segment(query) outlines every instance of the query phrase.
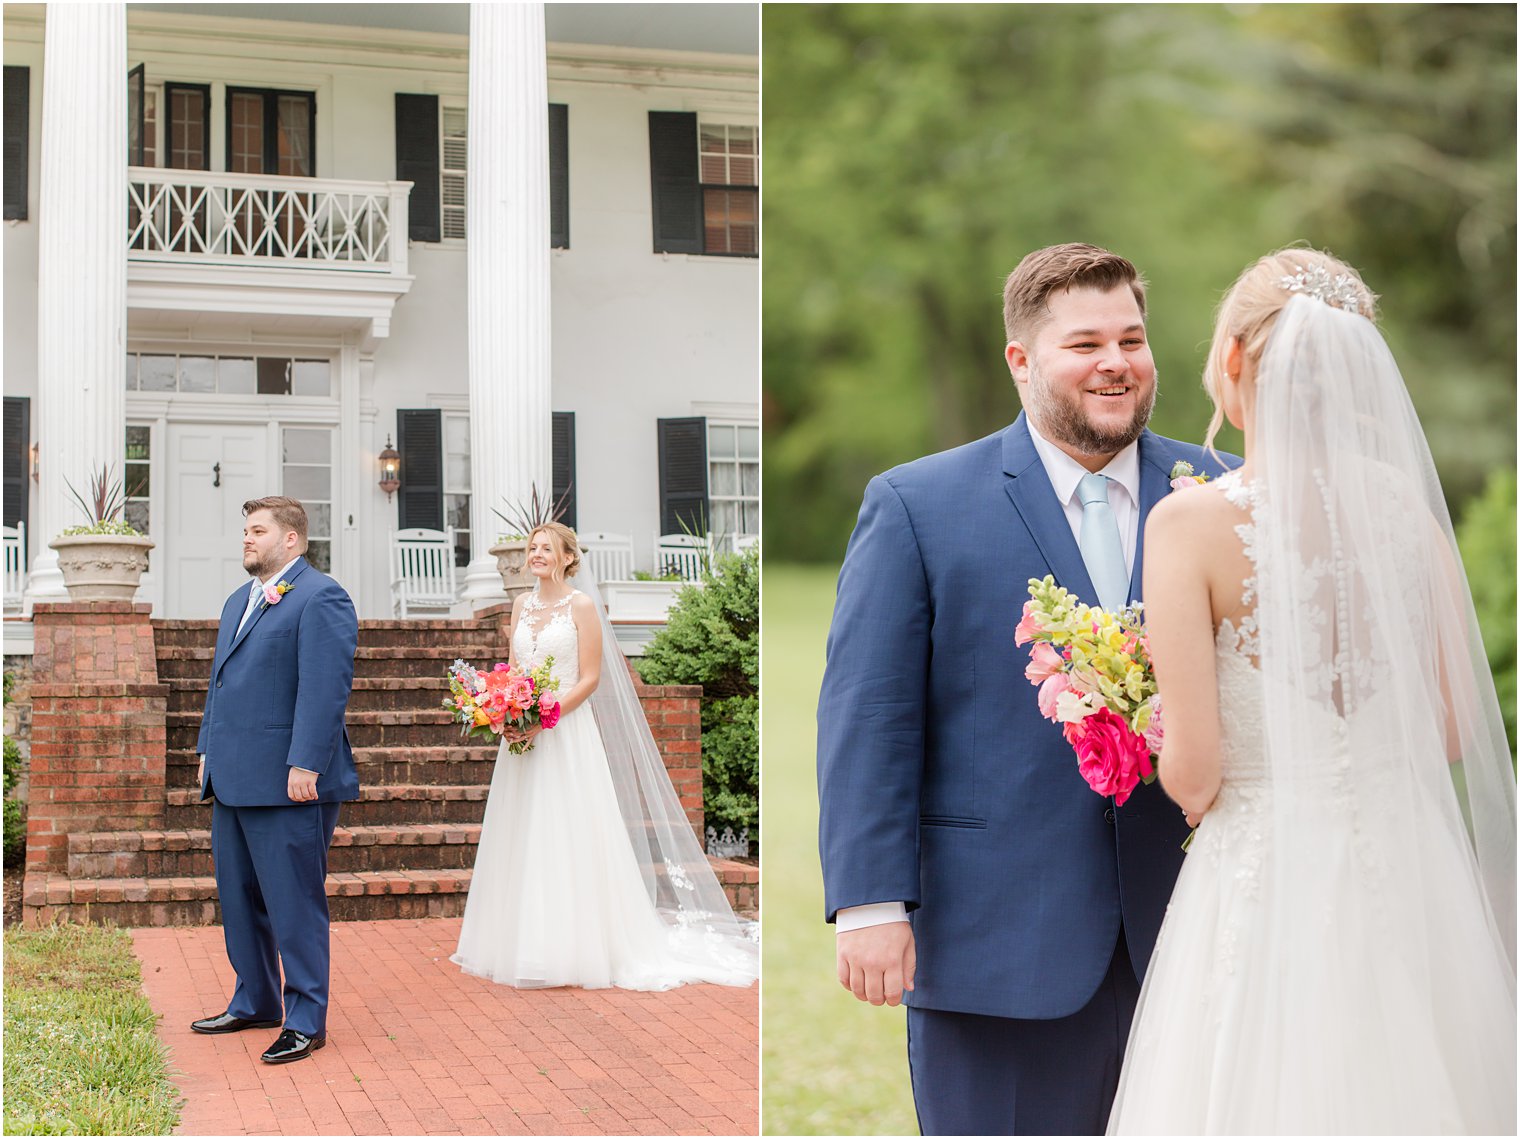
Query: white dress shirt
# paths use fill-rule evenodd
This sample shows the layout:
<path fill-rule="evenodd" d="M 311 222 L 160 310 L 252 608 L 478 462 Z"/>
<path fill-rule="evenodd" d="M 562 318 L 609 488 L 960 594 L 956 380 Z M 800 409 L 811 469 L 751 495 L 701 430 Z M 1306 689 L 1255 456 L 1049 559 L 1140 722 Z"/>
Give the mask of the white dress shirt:
<path fill-rule="evenodd" d="M 1124 448 L 1098 473 L 1107 476 L 1109 500 L 1120 535 L 1127 569 L 1132 575 L 1139 528 L 1139 474 L 1137 441 Z M 1030 436 L 1057 498 L 1062 505 L 1074 539 L 1080 542 L 1083 507 L 1077 492 L 1081 479 L 1090 472 L 1067 453 L 1041 435 L 1026 415 Z M 876 925 L 908 920 L 905 902 L 885 901 L 839 909 L 836 914 L 836 934 Z"/>

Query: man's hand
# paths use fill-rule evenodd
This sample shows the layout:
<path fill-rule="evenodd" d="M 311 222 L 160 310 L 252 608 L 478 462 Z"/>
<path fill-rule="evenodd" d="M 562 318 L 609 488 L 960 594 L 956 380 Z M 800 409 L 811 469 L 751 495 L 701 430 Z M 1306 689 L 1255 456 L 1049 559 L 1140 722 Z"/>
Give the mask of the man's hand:
<path fill-rule="evenodd" d="M 904 921 L 895 921 L 836 934 L 836 958 L 840 984 L 861 1000 L 876 1005 L 899 1006 L 904 990 L 911 991 L 916 967 L 916 952 L 911 925 Z"/>
<path fill-rule="evenodd" d="M 288 785 L 288 797 L 295 802 L 315 801 L 317 797 L 317 785 L 318 777 L 317 773 L 291 766 L 289 770 Z"/>
<path fill-rule="evenodd" d="M 205 755 L 200 755 L 197 774 L 197 790 L 204 788 L 205 760 Z"/>

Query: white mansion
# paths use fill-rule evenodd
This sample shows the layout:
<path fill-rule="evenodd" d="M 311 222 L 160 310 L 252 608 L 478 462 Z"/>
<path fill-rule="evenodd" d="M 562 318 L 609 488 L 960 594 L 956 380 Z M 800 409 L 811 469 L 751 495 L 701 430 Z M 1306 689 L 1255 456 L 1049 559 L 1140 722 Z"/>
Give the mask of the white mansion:
<path fill-rule="evenodd" d="M 508 528 L 492 509 L 567 490 L 576 528 L 631 535 L 634 570 L 655 571 L 655 536 L 688 528 L 746 537 L 759 530 L 758 9 L 754 4 L 55 4 L 4 5 L 4 526 L 25 532 L 25 582 L 13 610 L 64 597 L 50 538 L 83 519 L 70 494 L 104 465 L 125 481 L 127 518 L 157 543 L 138 596 L 161 618 L 212 618 L 240 580 L 241 503 L 264 494 L 292 494 L 308 506 L 312 561 L 345 583 L 365 619 L 391 615 L 390 546 L 399 529 L 454 529 L 461 613 L 501 599 L 501 582 L 487 548 Z M 382 491 L 380 455 L 389 446 L 399 454 L 399 490 Z"/>

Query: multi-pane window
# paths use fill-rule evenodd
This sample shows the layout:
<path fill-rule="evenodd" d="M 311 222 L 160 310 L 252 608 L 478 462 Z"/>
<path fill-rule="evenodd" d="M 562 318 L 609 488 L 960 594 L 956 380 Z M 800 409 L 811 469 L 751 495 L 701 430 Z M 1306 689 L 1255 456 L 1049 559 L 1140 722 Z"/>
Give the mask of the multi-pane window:
<path fill-rule="evenodd" d="M 707 424 L 708 490 L 711 534 L 732 540 L 738 536 L 758 536 L 760 523 L 759 502 L 760 487 L 759 426 L 752 424 L 710 423 Z"/>
<path fill-rule="evenodd" d="M 456 566 L 467 566 L 471 557 L 470 502 L 471 484 L 469 415 L 461 414 L 443 414 L 442 425 L 445 461 L 444 466 L 443 509 L 445 526 L 454 528 Z"/>
<path fill-rule="evenodd" d="M 442 107 L 442 141 L 440 174 L 442 217 L 442 235 L 446 238 L 466 238 L 467 204 L 468 111 L 464 107 Z"/>
<path fill-rule="evenodd" d="M 150 511 L 151 427 L 146 425 L 128 425 L 126 429 L 126 443 L 123 488 L 125 499 L 124 520 L 141 533 L 148 534 L 150 527 Z"/>
<path fill-rule="evenodd" d="M 758 132 L 756 127 L 701 120 L 699 124 L 700 179 L 703 205 L 704 250 L 707 254 L 758 255 Z"/>
<path fill-rule="evenodd" d="M 333 505 L 333 431 L 329 428 L 283 427 L 282 432 L 282 490 L 285 495 L 300 500 L 308 515 L 308 548 L 306 556 L 310 564 L 324 572 L 331 572 L 331 556 Z"/>
<path fill-rule="evenodd" d="M 328 359 L 308 359 L 277 356 L 242 357 L 199 354 L 169 354 L 129 352 L 126 357 L 125 384 L 127 391 L 249 395 L 288 395 L 326 398 L 332 395 L 332 362 Z"/>
<path fill-rule="evenodd" d="M 229 88 L 227 94 L 227 159 L 229 172 L 311 177 L 315 174 L 313 154 L 315 99 L 313 93 Z"/>
<path fill-rule="evenodd" d="M 166 165 L 175 169 L 205 169 L 209 167 L 208 156 L 209 143 L 207 117 L 209 100 L 205 88 L 169 84 L 165 88 L 167 106 L 166 127 Z M 157 133 L 151 129 L 144 132 L 150 151 Z M 151 115 L 155 104 L 151 87 L 146 105 Z M 146 164 L 157 165 L 151 156 Z"/>

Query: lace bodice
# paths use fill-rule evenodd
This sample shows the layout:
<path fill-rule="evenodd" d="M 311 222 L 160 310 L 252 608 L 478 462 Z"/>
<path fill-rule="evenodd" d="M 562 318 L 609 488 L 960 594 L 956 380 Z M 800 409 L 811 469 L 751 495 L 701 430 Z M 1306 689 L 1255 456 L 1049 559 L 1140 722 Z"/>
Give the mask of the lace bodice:
<path fill-rule="evenodd" d="M 1259 653 L 1259 638 L 1254 607 L 1256 583 L 1254 573 L 1242 582 L 1242 605 L 1252 607 L 1248 613 L 1235 620 L 1223 619 L 1216 633 L 1216 668 L 1221 726 L 1221 756 L 1224 779 L 1230 783 L 1265 777 L 1263 745 L 1264 733 L 1261 676 L 1255 664 Z M 1257 492 L 1256 484 L 1245 482 L 1235 470 L 1219 478 L 1217 485 L 1228 501 L 1245 512 L 1251 512 Z M 1254 516 L 1250 515 L 1234 528 L 1248 560 L 1256 566 Z"/>
<path fill-rule="evenodd" d="M 512 643 L 517 664 L 525 670 L 535 668 L 548 658 L 553 657 L 552 675 L 560 682 L 559 691 L 562 697 L 578 679 L 579 650 L 578 634 L 571 611 L 571 600 L 580 591 L 574 591 L 555 602 L 545 602 L 535 590 L 525 598 L 518 622 L 513 632 Z"/>

